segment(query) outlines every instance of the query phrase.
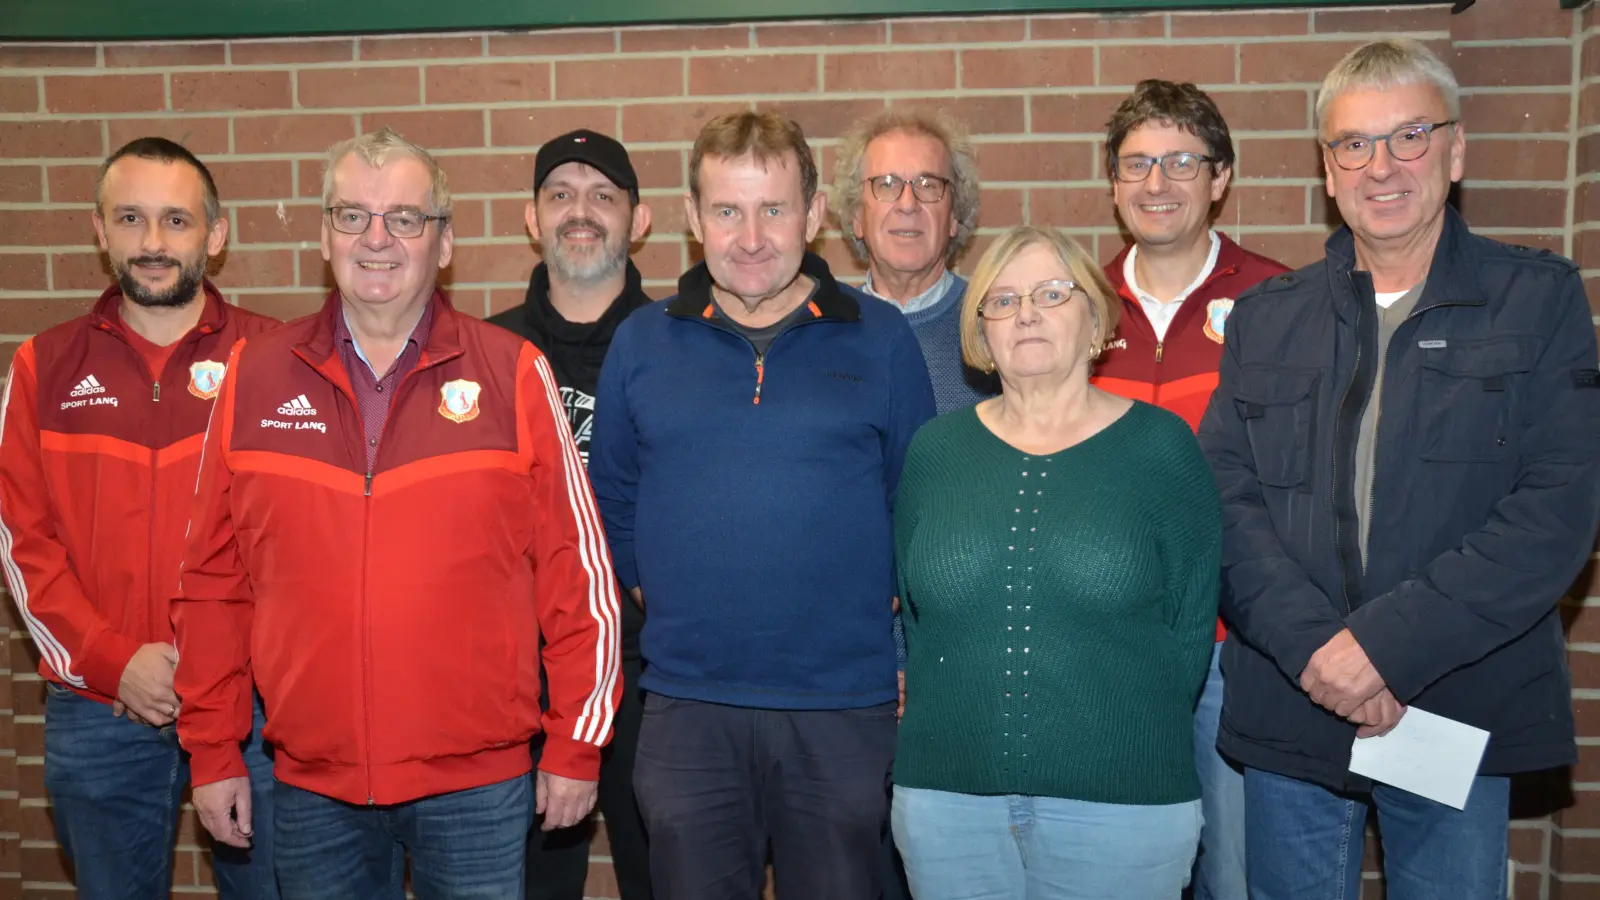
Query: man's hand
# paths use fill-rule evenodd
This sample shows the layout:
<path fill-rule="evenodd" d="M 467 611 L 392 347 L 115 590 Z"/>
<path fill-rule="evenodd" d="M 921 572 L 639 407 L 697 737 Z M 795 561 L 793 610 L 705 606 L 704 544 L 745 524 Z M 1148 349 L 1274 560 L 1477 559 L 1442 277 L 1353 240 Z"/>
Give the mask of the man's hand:
<path fill-rule="evenodd" d="M 1342 717 L 1348 717 L 1387 686 L 1349 630 L 1343 629 L 1314 653 L 1300 679 L 1300 685 L 1316 703 Z"/>
<path fill-rule="evenodd" d="M 1355 713 L 1348 717 L 1350 721 L 1358 725 L 1357 737 L 1362 738 L 1385 735 L 1395 727 L 1408 709 L 1400 704 L 1389 689 L 1385 688 L 1357 709 Z"/>
<path fill-rule="evenodd" d="M 178 712 L 179 700 L 173 689 L 174 672 L 178 659 L 177 649 L 168 643 L 150 643 L 142 646 L 135 653 L 123 671 L 116 698 L 136 720 L 155 726 L 163 726 L 172 722 Z"/>
<path fill-rule="evenodd" d="M 897 671 L 898 694 L 897 719 L 903 718 L 905 707 L 906 698 L 905 683 L 905 674 L 904 669 Z"/>
<path fill-rule="evenodd" d="M 645 609 L 642 592 L 642 587 L 636 586 L 629 591 L 633 601 L 641 611 Z"/>
<path fill-rule="evenodd" d="M 891 610 L 893 614 L 899 614 L 901 611 L 901 603 L 898 595 L 891 598 Z"/>
<path fill-rule="evenodd" d="M 595 806 L 597 795 L 597 782 L 572 779 L 538 770 L 536 776 L 536 813 L 543 816 L 541 830 L 546 832 L 576 825 L 586 817 Z"/>
<path fill-rule="evenodd" d="M 252 813 L 250 783 L 247 777 L 239 776 L 196 787 L 192 791 L 192 801 L 203 825 L 216 841 L 234 847 L 249 848 L 253 834 L 251 820 Z"/>

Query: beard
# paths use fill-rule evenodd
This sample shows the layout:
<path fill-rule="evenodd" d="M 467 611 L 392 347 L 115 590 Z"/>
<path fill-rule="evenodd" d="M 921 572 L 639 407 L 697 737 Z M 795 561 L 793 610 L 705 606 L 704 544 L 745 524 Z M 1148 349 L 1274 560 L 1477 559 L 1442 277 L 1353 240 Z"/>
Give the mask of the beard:
<path fill-rule="evenodd" d="M 124 296 L 139 306 L 149 308 L 167 308 L 183 306 L 193 299 L 205 276 L 208 259 L 203 255 L 189 263 L 167 256 L 139 256 L 120 261 L 113 260 L 112 269 Z M 151 290 L 137 278 L 133 271 L 135 265 L 163 264 L 178 267 L 178 276 L 172 287 L 159 292 Z"/>
<path fill-rule="evenodd" d="M 602 281 L 617 274 L 626 264 L 629 248 L 625 235 L 614 240 L 610 232 L 598 221 L 586 218 L 574 218 L 564 221 L 556 231 L 555 240 L 547 247 L 546 262 L 555 276 L 564 281 L 592 283 Z M 593 231 L 601 238 L 598 246 L 577 251 L 567 245 L 564 234 L 580 228 Z"/>

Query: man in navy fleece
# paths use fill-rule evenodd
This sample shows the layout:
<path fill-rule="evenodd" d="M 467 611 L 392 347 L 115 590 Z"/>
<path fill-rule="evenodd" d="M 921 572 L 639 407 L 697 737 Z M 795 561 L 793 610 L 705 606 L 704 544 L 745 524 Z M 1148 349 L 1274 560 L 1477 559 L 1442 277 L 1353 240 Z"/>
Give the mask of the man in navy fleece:
<path fill-rule="evenodd" d="M 823 259 L 806 252 L 826 212 L 813 157 L 797 124 L 776 114 L 744 112 L 716 118 L 703 127 L 691 155 L 687 215 L 706 260 L 680 278 L 678 295 L 633 314 L 616 332 L 598 386 L 590 469 L 618 573 L 650 611 L 642 635 L 646 700 L 635 772 L 635 790 L 649 831 L 652 882 L 659 900 L 745 900 L 759 895 L 770 846 L 780 897 L 878 898 L 882 887 L 881 849 L 896 728 L 896 665 L 890 607 L 894 586 L 891 509 L 905 451 L 915 430 L 934 413 L 934 396 L 917 339 L 897 309 L 836 282 Z"/>

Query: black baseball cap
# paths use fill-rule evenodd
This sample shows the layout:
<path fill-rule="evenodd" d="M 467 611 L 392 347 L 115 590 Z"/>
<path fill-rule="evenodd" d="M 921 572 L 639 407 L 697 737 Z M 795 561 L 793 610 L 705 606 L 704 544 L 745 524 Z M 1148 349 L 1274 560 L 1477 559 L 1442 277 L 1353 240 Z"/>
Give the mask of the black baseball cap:
<path fill-rule="evenodd" d="M 585 129 L 579 129 L 549 140 L 541 146 L 536 156 L 533 188 L 536 193 L 554 169 L 567 162 L 582 162 L 598 170 L 617 186 L 628 191 L 632 200 L 637 203 L 639 198 L 638 181 L 626 150 L 620 142 L 606 135 Z"/>

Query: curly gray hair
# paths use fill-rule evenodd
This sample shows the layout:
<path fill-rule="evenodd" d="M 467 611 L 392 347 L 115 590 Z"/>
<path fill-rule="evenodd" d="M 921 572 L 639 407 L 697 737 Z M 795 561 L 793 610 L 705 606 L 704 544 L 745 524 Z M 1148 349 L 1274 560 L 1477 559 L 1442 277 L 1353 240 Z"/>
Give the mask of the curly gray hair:
<path fill-rule="evenodd" d="M 867 147 L 874 139 L 895 131 L 925 135 L 939 141 L 947 150 L 952 170 L 952 210 L 958 229 L 946 250 L 946 262 L 953 261 L 969 242 L 977 227 L 979 212 L 979 178 L 975 152 L 962 127 L 945 113 L 913 109 L 890 109 L 857 123 L 845 136 L 839 151 L 831 199 L 845 237 L 856 256 L 864 262 L 869 260 L 868 248 L 863 240 L 854 234 L 852 222 L 861 208 L 864 184 L 861 166 Z"/>

